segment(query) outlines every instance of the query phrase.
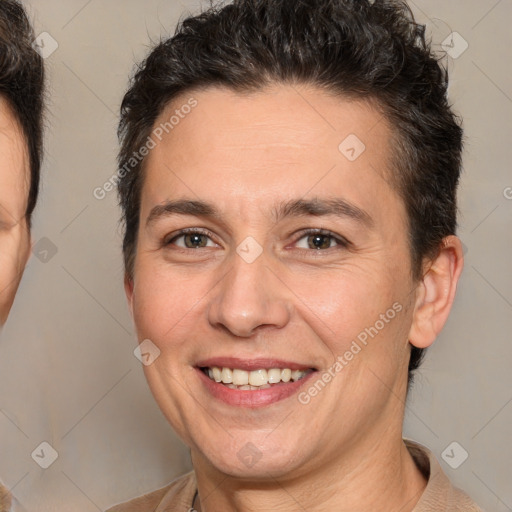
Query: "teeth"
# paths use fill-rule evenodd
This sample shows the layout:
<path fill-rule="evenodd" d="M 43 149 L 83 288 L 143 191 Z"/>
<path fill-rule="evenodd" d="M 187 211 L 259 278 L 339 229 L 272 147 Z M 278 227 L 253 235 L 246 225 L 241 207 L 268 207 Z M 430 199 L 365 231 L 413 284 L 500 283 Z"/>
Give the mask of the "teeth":
<path fill-rule="evenodd" d="M 261 386 L 268 383 L 267 370 L 263 369 L 252 371 L 249 374 L 249 382 L 251 386 Z"/>
<path fill-rule="evenodd" d="M 291 379 L 294 381 L 296 381 L 299 380 L 303 375 L 305 373 L 299 370 L 295 370 L 291 372 Z M 215 373 L 214 376 L 215 378 Z"/>
<path fill-rule="evenodd" d="M 221 370 L 217 367 L 213 367 L 212 369 L 213 375 L 213 379 L 217 382 L 221 382 Z"/>
<path fill-rule="evenodd" d="M 285 369 L 281 370 L 281 380 L 286 383 L 287 382 L 289 382 L 291 378 L 291 373 L 292 373 L 290 369 Z"/>
<path fill-rule="evenodd" d="M 287 368 L 283 369 L 275 368 L 254 370 L 249 372 L 244 370 L 227 368 L 212 367 L 207 369 L 208 377 L 216 382 L 221 382 L 231 389 L 250 390 L 265 389 L 269 388 L 271 384 L 277 384 L 281 382 L 287 383 L 291 380 L 298 381 L 313 370 L 292 370 Z"/>
<path fill-rule="evenodd" d="M 282 371 L 279 369 L 274 368 L 269 370 L 268 369 L 267 375 L 268 373 L 268 382 L 271 383 L 278 383 L 281 381 L 281 377 Z"/>
<path fill-rule="evenodd" d="M 249 375 L 247 371 L 237 369 L 233 369 L 233 384 L 239 386 L 248 385 L 249 383 Z"/>
<path fill-rule="evenodd" d="M 222 368 L 221 377 L 222 382 L 225 384 L 231 384 L 233 381 L 233 373 L 231 369 L 227 368 Z"/>

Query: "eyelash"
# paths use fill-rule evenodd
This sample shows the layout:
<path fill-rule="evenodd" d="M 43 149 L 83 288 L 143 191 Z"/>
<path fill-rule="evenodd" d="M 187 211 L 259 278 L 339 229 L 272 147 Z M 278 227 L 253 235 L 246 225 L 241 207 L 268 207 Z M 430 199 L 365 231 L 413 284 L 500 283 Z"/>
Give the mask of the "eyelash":
<path fill-rule="evenodd" d="M 342 237 L 333 233 L 330 231 L 322 229 L 306 229 L 297 234 L 297 237 L 293 243 L 295 244 L 304 238 L 313 235 L 317 235 L 329 237 L 335 241 L 339 247 L 347 249 L 351 245 L 349 241 Z M 166 247 L 172 244 L 182 237 L 189 234 L 194 234 L 207 236 L 211 241 L 215 241 L 212 238 L 211 233 L 205 230 L 198 228 L 187 228 L 181 230 L 169 239 L 165 238 L 163 245 Z M 299 248 L 298 250 L 302 252 L 306 252 L 314 254 L 317 253 L 325 253 L 337 248 L 338 247 L 330 247 L 326 249 L 307 249 Z M 180 247 L 176 250 L 180 250 L 186 252 L 198 249 L 196 248 L 184 248 Z"/>

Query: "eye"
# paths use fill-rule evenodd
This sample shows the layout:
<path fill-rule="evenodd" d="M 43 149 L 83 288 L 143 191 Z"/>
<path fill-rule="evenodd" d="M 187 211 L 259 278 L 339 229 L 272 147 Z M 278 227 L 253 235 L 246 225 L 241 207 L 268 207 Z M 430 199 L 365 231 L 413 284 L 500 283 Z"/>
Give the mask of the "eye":
<path fill-rule="evenodd" d="M 188 249 L 197 249 L 207 247 L 216 247 L 217 245 L 211 239 L 209 235 L 199 230 L 182 230 L 176 235 L 165 241 L 165 245 L 174 245 L 181 248 Z"/>
<path fill-rule="evenodd" d="M 346 247 L 348 246 L 348 242 L 342 238 L 329 232 L 315 230 L 305 232 L 301 238 L 299 238 L 295 244 L 297 248 L 301 249 L 326 250 L 337 246 Z"/>

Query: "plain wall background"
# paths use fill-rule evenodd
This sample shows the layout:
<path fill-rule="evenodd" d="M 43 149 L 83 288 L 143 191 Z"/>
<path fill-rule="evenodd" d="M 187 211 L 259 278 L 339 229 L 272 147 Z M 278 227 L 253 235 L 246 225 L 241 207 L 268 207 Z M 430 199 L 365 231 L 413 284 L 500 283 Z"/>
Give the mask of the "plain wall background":
<path fill-rule="evenodd" d="M 150 41 L 173 33 L 180 15 L 199 10 L 200 1 L 172 0 L 26 0 L 38 34 L 47 31 L 60 47 L 47 58 L 49 93 L 43 187 L 35 218 L 33 240 L 40 243 L 30 261 L 0 345 L 0 476 L 27 511 L 101 510 L 114 503 L 160 487 L 190 468 L 188 452 L 171 430 L 150 395 L 138 360 L 133 355 L 136 342 L 122 287 L 123 275 L 115 191 L 100 201 L 92 195 L 115 171 L 117 112 L 134 63 L 146 55 Z M 460 235 L 466 247 L 466 265 L 451 318 L 424 363 L 408 401 L 405 434 L 434 450 L 450 478 L 490 512 L 512 511 L 512 437 L 512 379 L 510 369 L 512 358 L 512 273 L 511 268 L 512 232 L 512 114 L 511 33 L 512 5 L 510 0 L 416 0 L 410 3 L 419 20 L 426 23 L 437 48 L 453 30 L 460 33 L 469 46 L 459 58 L 447 58 L 451 75 L 450 98 L 464 119 L 467 142 L 460 196 Z M 57 450 L 59 457 L 51 467 L 43 471 L 30 455 L 45 440 Z M 470 455 L 456 471 L 442 461 L 441 452 L 456 440 Z M 44 261 L 42 250 L 48 250 L 48 261 Z"/>

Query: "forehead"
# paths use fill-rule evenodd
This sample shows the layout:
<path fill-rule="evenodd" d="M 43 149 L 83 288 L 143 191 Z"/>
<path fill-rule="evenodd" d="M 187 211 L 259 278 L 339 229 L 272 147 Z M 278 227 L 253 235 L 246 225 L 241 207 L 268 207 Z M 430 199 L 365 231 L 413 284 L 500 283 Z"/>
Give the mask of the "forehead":
<path fill-rule="evenodd" d="M 368 194 L 368 187 L 387 187 L 385 176 L 390 154 L 390 128 L 379 110 L 371 103 L 330 95 L 318 89 L 302 86 L 281 85 L 254 92 L 241 94 L 224 88 L 211 88 L 187 93 L 176 99 L 164 110 L 155 124 L 152 136 L 156 143 L 146 159 L 143 198 L 155 204 L 180 195 L 208 197 L 226 205 L 249 206 L 266 205 L 272 199 L 294 199 L 299 195 L 338 192 L 361 197 Z"/>

